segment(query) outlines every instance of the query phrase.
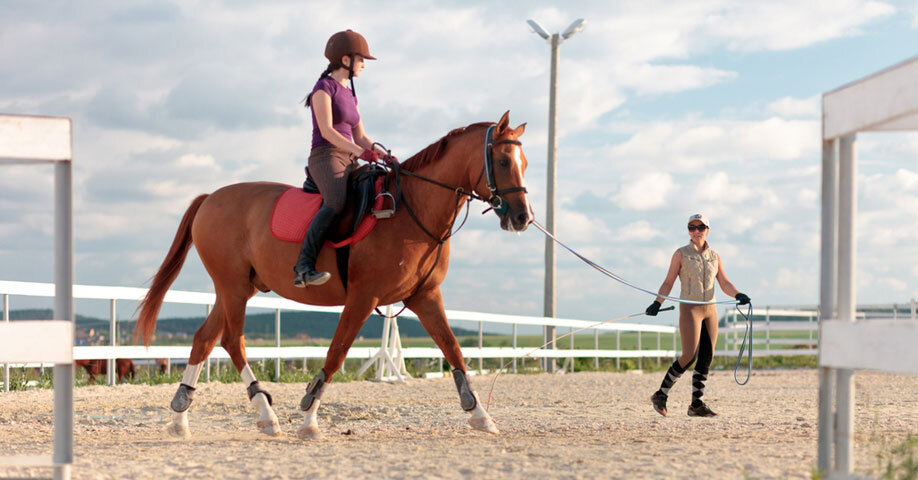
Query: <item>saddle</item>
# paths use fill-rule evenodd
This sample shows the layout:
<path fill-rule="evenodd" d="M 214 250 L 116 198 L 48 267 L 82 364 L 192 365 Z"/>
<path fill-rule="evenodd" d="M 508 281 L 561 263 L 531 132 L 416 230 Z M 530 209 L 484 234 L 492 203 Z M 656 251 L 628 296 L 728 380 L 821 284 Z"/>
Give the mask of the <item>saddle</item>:
<path fill-rule="evenodd" d="M 396 207 L 394 198 L 386 189 L 386 170 L 376 165 L 370 164 L 361 167 L 349 175 L 348 190 L 348 202 L 324 246 L 335 248 L 339 248 L 355 244 L 371 232 L 379 219 L 391 217 L 395 212 Z M 292 187 L 283 192 L 275 203 L 270 222 L 270 230 L 273 236 L 281 241 L 302 242 L 312 218 L 322 205 L 322 198 L 316 185 L 308 174 L 302 189 Z"/>

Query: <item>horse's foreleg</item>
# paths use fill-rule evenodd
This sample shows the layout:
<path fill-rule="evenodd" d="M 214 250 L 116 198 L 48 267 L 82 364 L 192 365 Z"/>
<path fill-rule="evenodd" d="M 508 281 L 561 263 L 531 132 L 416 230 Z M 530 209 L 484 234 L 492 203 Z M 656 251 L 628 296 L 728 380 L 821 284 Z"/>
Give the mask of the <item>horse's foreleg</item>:
<path fill-rule="evenodd" d="M 256 425 L 261 432 L 275 437 L 281 433 L 277 416 L 272 408 L 273 401 L 271 395 L 261 387 L 247 362 L 245 351 L 244 337 L 241 335 L 242 325 L 234 326 L 229 325 L 230 316 L 228 316 L 227 330 L 222 339 L 221 343 L 230 356 L 234 365 L 241 375 L 243 383 L 247 388 L 248 397 L 253 406 L 260 412 Z"/>
<path fill-rule="evenodd" d="M 377 298 L 357 298 L 349 297 L 340 317 L 337 327 L 327 354 L 325 365 L 309 384 L 305 396 L 301 399 L 300 408 L 304 413 L 304 423 L 297 431 L 297 435 L 303 439 L 317 439 L 321 437 L 317 421 L 317 412 L 323 395 L 328 383 L 336 371 L 342 367 L 348 351 L 361 328 L 370 314 L 377 305 Z"/>
<path fill-rule="evenodd" d="M 453 377 L 459 394 L 461 407 L 466 411 L 471 413 L 470 424 L 473 428 L 490 433 L 498 433 L 498 429 L 489 414 L 481 405 L 477 393 L 472 389 L 467 376 L 466 369 L 459 344 L 448 324 L 439 287 L 420 293 L 408 303 L 408 308 L 417 314 L 421 323 L 443 353 L 448 362 L 453 368 Z"/>
<path fill-rule="evenodd" d="M 173 411 L 173 419 L 167 426 L 167 432 L 174 436 L 186 438 L 190 436 L 190 432 L 188 420 L 188 410 L 192 403 L 197 382 L 205 360 L 213 349 L 223 329 L 224 321 L 223 309 L 218 300 L 214 308 L 210 313 L 204 323 L 195 334 L 191 354 L 180 384 L 170 406 Z"/>

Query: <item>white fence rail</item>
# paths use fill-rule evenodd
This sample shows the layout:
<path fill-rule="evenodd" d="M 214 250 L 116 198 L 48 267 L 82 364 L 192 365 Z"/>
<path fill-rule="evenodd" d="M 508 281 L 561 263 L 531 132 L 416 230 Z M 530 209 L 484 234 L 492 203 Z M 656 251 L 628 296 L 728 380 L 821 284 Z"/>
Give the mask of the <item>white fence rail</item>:
<path fill-rule="evenodd" d="M 484 359 L 517 359 L 521 357 L 565 359 L 565 368 L 573 369 L 575 358 L 594 358 L 594 368 L 599 367 L 599 359 L 616 359 L 618 367 L 620 359 L 637 359 L 640 369 L 643 358 L 674 358 L 679 351 L 678 331 L 674 326 L 633 323 L 614 323 L 595 325 L 596 321 L 497 314 L 455 310 L 447 310 L 447 317 L 452 321 L 478 322 L 478 346 L 463 346 L 463 354 L 471 362 L 477 359 L 477 369 L 482 371 Z M 754 355 L 817 355 L 818 330 L 815 311 L 776 309 L 758 308 L 755 317 Z M 249 300 L 249 307 L 275 310 L 275 347 L 247 347 L 246 352 L 250 359 L 274 359 L 276 376 L 280 376 L 282 361 L 290 360 L 324 359 L 328 349 L 323 346 L 281 347 L 281 311 L 340 312 L 341 307 L 315 307 L 272 296 L 258 295 Z M 133 359 L 188 359 L 191 346 L 117 346 L 116 335 L 111 335 L 110 346 L 78 346 L 73 349 L 75 360 L 128 358 Z M 527 326 L 556 326 L 570 331 L 589 327 L 593 335 L 593 348 L 574 348 L 574 336 L 557 341 L 557 349 L 535 349 L 518 345 L 518 327 Z M 116 301 L 140 301 L 147 291 L 140 288 L 73 285 L 74 298 L 110 301 L 110 332 L 116 331 Z M 50 297 L 54 295 L 54 284 L 7 281 L 0 281 L 0 294 L 3 298 L 4 320 L 8 319 L 10 296 L 27 296 Z M 742 340 L 745 327 L 742 317 L 732 308 L 724 314 L 725 325 L 719 328 L 725 347 L 714 354 L 723 356 L 735 356 Z M 484 324 L 512 325 L 512 347 L 484 347 Z M 215 294 L 209 293 L 169 290 L 165 298 L 166 303 L 205 305 L 208 312 L 215 299 Z M 398 355 L 401 359 L 444 359 L 441 351 L 433 347 L 399 348 Z M 380 354 L 381 347 L 353 347 L 346 358 L 369 360 Z M 601 333 L 616 335 L 616 349 L 599 349 L 599 337 Z M 621 349 L 621 333 L 637 334 L 637 349 Z M 225 361 L 229 356 L 223 349 L 215 348 L 208 360 Z M 775 332 L 798 332 L 795 338 L 773 338 Z M 773 317 L 799 317 L 807 321 L 772 321 Z M 108 382 L 114 384 L 114 370 L 110 364 Z M 664 348 L 662 337 L 665 333 L 670 339 Z M 417 318 L 406 310 L 402 318 Z M 204 372 L 208 378 L 211 370 L 209 365 Z M 792 344 L 799 348 L 781 348 Z M 512 369 L 516 372 L 517 364 L 514 360 Z M 915 312 L 913 299 L 911 313 Z"/>

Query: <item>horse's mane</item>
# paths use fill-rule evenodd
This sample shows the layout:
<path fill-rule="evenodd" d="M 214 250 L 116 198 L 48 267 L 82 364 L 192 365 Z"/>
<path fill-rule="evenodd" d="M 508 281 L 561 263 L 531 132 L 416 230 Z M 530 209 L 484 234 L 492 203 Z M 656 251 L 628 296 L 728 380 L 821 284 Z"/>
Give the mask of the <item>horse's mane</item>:
<path fill-rule="evenodd" d="M 437 161 L 445 150 L 450 139 L 471 129 L 493 125 L 493 122 L 479 122 L 463 127 L 457 128 L 449 132 L 445 136 L 431 144 L 402 163 L 402 167 L 409 171 L 413 171 L 426 165 Z"/>

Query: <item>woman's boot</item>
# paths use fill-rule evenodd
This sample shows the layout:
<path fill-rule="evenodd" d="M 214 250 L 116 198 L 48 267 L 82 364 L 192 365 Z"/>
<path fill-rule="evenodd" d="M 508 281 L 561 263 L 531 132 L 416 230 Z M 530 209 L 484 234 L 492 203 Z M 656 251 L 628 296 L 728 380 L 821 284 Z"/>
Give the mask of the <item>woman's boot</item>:
<path fill-rule="evenodd" d="M 304 240 L 297 264 L 294 268 L 295 273 L 294 286 L 304 288 L 309 285 L 322 285 L 331 278 L 330 272 L 317 272 L 315 267 L 318 254 L 325 240 L 326 235 L 329 229 L 334 222 L 336 214 L 332 208 L 327 206 L 322 206 L 311 221 Z"/>

